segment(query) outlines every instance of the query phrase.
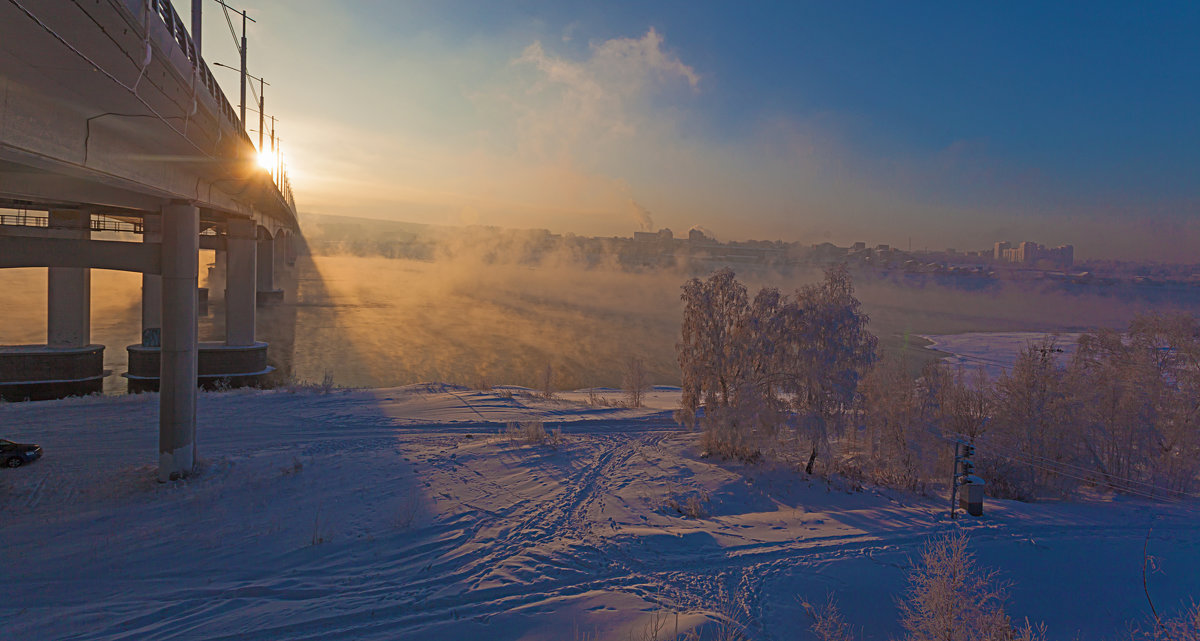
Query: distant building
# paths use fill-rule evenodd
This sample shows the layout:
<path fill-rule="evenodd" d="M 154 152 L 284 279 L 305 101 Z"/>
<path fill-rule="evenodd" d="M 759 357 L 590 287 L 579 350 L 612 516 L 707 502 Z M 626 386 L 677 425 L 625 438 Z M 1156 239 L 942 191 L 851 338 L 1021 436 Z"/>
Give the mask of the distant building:
<path fill-rule="evenodd" d="M 1074 249 L 1072 245 L 1064 245 L 1056 247 L 1047 247 L 1033 241 L 1024 241 L 1013 247 L 1009 242 L 996 242 L 995 247 L 994 259 L 1000 262 L 1007 262 L 1030 266 L 1035 266 L 1069 268 L 1073 265 L 1073 255 Z"/>
<path fill-rule="evenodd" d="M 856 252 L 866 251 L 866 242 L 856 242 L 851 246 L 850 250 Z"/>
<path fill-rule="evenodd" d="M 673 240 L 673 233 L 668 227 L 655 232 L 634 232 L 634 242 L 669 242 Z"/>
<path fill-rule="evenodd" d="M 1007 242 L 996 242 L 994 246 L 994 253 L 993 258 L 997 261 L 1005 261 L 1006 259 L 1005 252 L 1011 248 L 1011 243 Z"/>

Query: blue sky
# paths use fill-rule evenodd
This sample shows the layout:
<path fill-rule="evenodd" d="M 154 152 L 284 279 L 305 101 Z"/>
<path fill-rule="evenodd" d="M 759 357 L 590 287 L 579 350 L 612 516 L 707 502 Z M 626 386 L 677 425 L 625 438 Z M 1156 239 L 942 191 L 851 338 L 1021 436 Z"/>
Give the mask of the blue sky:
<path fill-rule="evenodd" d="M 302 209 L 429 222 L 474 223 L 624 235 L 638 228 L 640 210 L 678 232 L 700 223 L 720 236 L 902 243 L 912 235 L 917 246 L 983 248 L 995 240 L 1073 242 L 1081 255 L 1200 260 L 1200 40 L 1200 3 L 945 3 L 461 2 L 319 2 L 315 0 L 246 0 L 258 23 L 251 31 L 251 68 L 267 75 L 295 175 Z M 207 6 L 206 59 L 233 59 L 228 32 L 215 5 Z"/>

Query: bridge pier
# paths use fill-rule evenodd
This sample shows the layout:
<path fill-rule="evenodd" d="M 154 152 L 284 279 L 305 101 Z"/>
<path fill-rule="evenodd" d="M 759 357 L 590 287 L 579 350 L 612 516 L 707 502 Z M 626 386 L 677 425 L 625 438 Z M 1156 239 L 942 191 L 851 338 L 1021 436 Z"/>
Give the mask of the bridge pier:
<path fill-rule="evenodd" d="M 187 202 L 175 202 L 163 208 L 162 223 L 162 326 L 160 356 L 159 481 L 163 482 L 187 476 L 194 469 L 197 389 L 198 339 L 197 317 L 198 307 L 197 298 L 199 247 L 199 208 Z"/>
<path fill-rule="evenodd" d="M 49 267 L 47 275 L 47 341 L 45 345 L 25 345 L 0 347 L 0 399 L 9 401 L 44 400 L 97 393 L 103 389 L 103 345 L 90 345 L 90 269 L 73 267 Z M 87 240 L 91 237 L 90 211 L 82 210 L 53 210 L 49 212 L 47 233 L 62 239 Z"/>
<path fill-rule="evenodd" d="M 159 347 L 161 338 L 162 318 L 162 283 L 161 276 L 157 274 L 142 273 L 141 337 L 141 346 L 146 347 Z M 143 243 L 162 243 L 162 217 L 158 215 L 145 215 L 143 219 Z"/>
<path fill-rule="evenodd" d="M 274 283 L 275 255 L 275 241 L 268 235 L 264 233 L 257 241 L 257 292 L 256 299 L 259 306 L 283 300 L 283 291 L 276 288 Z"/>
<path fill-rule="evenodd" d="M 208 277 L 207 282 L 210 294 L 210 301 L 214 300 L 214 294 L 220 296 L 221 300 L 224 300 L 224 293 L 226 286 L 226 273 L 227 251 L 218 248 L 214 253 L 214 260 L 208 269 Z"/>
<path fill-rule="evenodd" d="M 256 294 L 257 288 L 258 247 L 255 222 L 250 220 L 229 219 L 227 230 L 225 310 L 226 344 L 233 346 L 253 345 L 255 341 Z"/>
<path fill-rule="evenodd" d="M 85 268 L 49 267 L 48 273 L 47 346 L 51 348 L 80 348 L 90 344 L 90 270 Z M 61 229 L 64 237 L 87 240 L 91 238 L 90 213 L 83 210 L 50 210 L 49 223 L 51 229 Z"/>
<path fill-rule="evenodd" d="M 206 388 L 256 386 L 274 369 L 267 364 L 267 343 L 256 340 L 256 298 L 258 265 L 256 225 L 252 220 L 232 218 L 227 221 L 225 252 L 218 251 L 218 266 L 225 289 L 225 340 L 221 342 L 204 342 L 198 344 L 195 380 L 198 386 Z M 131 393 L 150 392 L 163 389 L 160 370 L 164 361 L 154 332 L 145 332 L 149 325 L 144 325 L 143 336 L 152 338 L 128 347 L 128 388 Z M 144 306 L 149 304 L 145 293 L 150 290 L 143 289 Z"/>
<path fill-rule="evenodd" d="M 293 233 L 287 233 L 286 238 L 286 262 L 289 267 L 294 267 L 297 260 L 297 250 L 294 235 Z"/>
<path fill-rule="evenodd" d="M 289 266 L 288 239 L 288 234 L 281 230 L 276 233 L 273 242 L 273 267 L 275 271 L 281 273 Z"/>

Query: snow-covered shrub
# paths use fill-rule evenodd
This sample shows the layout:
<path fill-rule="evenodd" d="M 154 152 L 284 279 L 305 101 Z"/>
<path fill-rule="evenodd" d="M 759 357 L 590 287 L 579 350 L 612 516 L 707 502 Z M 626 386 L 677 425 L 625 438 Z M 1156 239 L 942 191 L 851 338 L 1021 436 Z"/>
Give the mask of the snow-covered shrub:
<path fill-rule="evenodd" d="M 648 375 L 646 371 L 644 362 L 641 358 L 632 357 L 626 362 L 623 379 L 623 384 L 629 407 L 637 408 L 642 406 L 644 394 L 649 388 Z"/>
<path fill-rule="evenodd" d="M 320 393 L 324 394 L 328 394 L 333 391 L 336 387 L 334 380 L 334 376 L 332 372 L 328 370 L 324 370 L 322 379 L 317 388 Z"/>
<path fill-rule="evenodd" d="M 750 463 L 757 463 L 763 459 L 761 443 L 754 431 L 748 427 L 749 420 L 740 413 L 737 408 L 725 407 L 716 407 L 706 411 L 703 421 L 704 430 L 701 436 L 702 455 Z"/>
<path fill-rule="evenodd" d="M 711 500 L 705 492 L 704 495 L 694 494 L 689 495 L 681 501 L 673 497 L 669 497 L 666 503 L 666 507 L 678 514 L 693 519 L 701 519 L 708 515 L 704 504 Z"/>
<path fill-rule="evenodd" d="M 589 387 L 587 397 L 588 397 L 587 404 L 588 406 L 593 408 L 604 407 L 612 407 L 614 403 L 613 401 L 599 393 L 596 387 Z"/>
<path fill-rule="evenodd" d="M 996 581 L 996 572 L 979 569 L 967 547 L 967 537 L 959 532 L 928 542 L 921 555 L 920 565 L 909 575 L 909 587 L 899 604 L 902 626 L 907 632 L 906 641 L 1031 641 L 1045 637 L 1042 630 L 1027 623 L 1016 628 L 1004 609 L 1005 591 Z"/>
<path fill-rule="evenodd" d="M 547 441 L 548 435 L 541 421 L 533 421 L 515 422 L 516 421 L 507 423 L 505 432 L 510 442 L 517 442 L 519 441 L 532 444 L 541 444 Z"/>
<path fill-rule="evenodd" d="M 321 382 L 316 382 L 305 380 L 301 380 L 293 377 L 281 386 L 288 392 L 293 393 L 304 391 L 311 391 L 321 394 L 328 394 L 339 388 L 336 384 L 333 373 L 328 370 L 324 370 Z"/>
<path fill-rule="evenodd" d="M 813 622 L 810 629 L 818 641 L 854 641 L 855 637 L 853 627 L 847 623 L 837 607 L 835 600 L 831 594 L 825 604 L 818 606 L 812 604 L 807 601 L 801 601 L 801 605 Z"/>
<path fill-rule="evenodd" d="M 539 380 L 542 398 L 551 399 L 554 397 L 553 381 L 553 369 L 552 365 L 548 363 L 542 372 Z"/>
<path fill-rule="evenodd" d="M 1194 604 L 1172 617 L 1161 620 L 1154 620 L 1142 627 L 1134 630 L 1130 636 L 1131 641 L 1200 641 L 1200 605 Z"/>

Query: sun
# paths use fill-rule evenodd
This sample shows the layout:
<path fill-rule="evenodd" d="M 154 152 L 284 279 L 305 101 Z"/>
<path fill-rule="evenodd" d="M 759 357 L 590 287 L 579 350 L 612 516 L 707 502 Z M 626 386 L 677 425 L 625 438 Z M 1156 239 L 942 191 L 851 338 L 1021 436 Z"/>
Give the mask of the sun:
<path fill-rule="evenodd" d="M 260 152 L 257 157 L 258 165 L 262 168 L 270 170 L 274 168 L 274 160 L 273 155 L 266 152 Z"/>

